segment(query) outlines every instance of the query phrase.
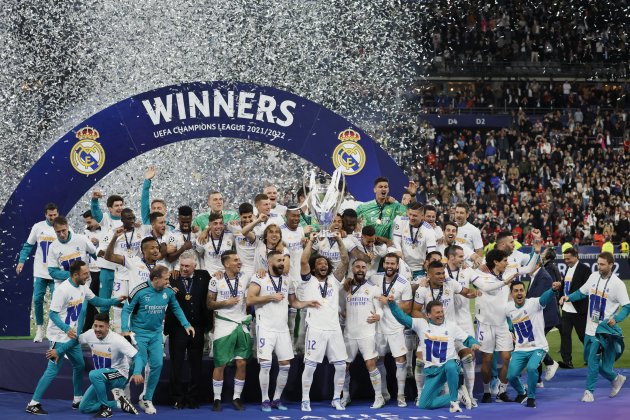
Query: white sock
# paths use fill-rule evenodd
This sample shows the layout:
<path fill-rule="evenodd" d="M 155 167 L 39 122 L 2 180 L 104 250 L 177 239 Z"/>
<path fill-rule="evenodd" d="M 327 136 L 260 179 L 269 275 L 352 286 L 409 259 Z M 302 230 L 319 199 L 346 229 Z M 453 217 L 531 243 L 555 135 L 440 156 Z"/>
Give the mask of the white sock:
<path fill-rule="evenodd" d="M 302 401 L 310 401 L 310 389 L 312 384 L 313 376 L 317 366 L 317 363 L 306 359 L 304 360 L 305 365 L 304 370 L 302 376 Z"/>
<path fill-rule="evenodd" d="M 262 398 L 263 402 L 269 400 L 269 391 L 268 393 L 269 385 L 270 370 L 273 362 L 269 361 L 264 361 L 260 363 L 259 380 Z"/>
<path fill-rule="evenodd" d="M 346 400 L 350 397 L 350 390 L 349 392 L 351 376 L 350 378 L 350 376 L 349 369 L 346 369 L 344 382 L 343 389 L 343 395 Z"/>
<path fill-rule="evenodd" d="M 31 406 L 39 404 L 39 401 L 31 400 L 28 405 L 29 406 Z"/>
<path fill-rule="evenodd" d="M 147 363 L 144 370 L 145 374 L 144 379 L 145 377 L 143 388 L 143 397 L 147 392 L 148 380 L 150 373 L 150 367 L 148 363 Z"/>
<path fill-rule="evenodd" d="M 500 382 L 499 385 L 499 389 L 498 393 L 500 394 L 506 392 L 508 384 Z"/>
<path fill-rule="evenodd" d="M 422 394 L 422 389 L 423 389 L 425 377 L 423 371 L 424 365 L 424 361 L 423 363 L 422 359 L 417 359 L 415 364 L 414 375 L 415 380 L 417 388 L 418 395 Z"/>
<path fill-rule="evenodd" d="M 235 379 L 234 382 L 234 387 L 233 400 L 240 398 L 244 387 L 245 381 L 246 380 Z"/>
<path fill-rule="evenodd" d="M 223 385 L 223 380 L 212 380 L 213 386 L 214 400 L 221 400 L 222 389 Z"/>
<path fill-rule="evenodd" d="M 465 356 L 462 360 L 462 364 L 464 375 L 464 382 L 468 391 L 471 396 L 473 395 L 473 391 L 475 379 L 475 365 L 473 357 L 470 354 Z"/>
<path fill-rule="evenodd" d="M 369 372 L 370 378 L 375 394 L 375 398 L 381 396 L 382 398 L 381 385 L 381 375 L 379 370 L 377 369 L 372 370 L 374 371 Z"/>
<path fill-rule="evenodd" d="M 376 366 L 381 376 L 381 391 L 383 395 L 387 395 L 388 394 L 387 383 L 387 374 L 386 369 L 384 365 L 384 361 L 381 359 L 379 359 Z"/>
<path fill-rule="evenodd" d="M 280 365 L 278 375 L 277 374 L 276 386 L 273 400 L 277 400 L 281 399 L 282 394 L 287 382 L 290 369 L 290 365 Z"/>
<path fill-rule="evenodd" d="M 340 398 L 342 390 L 344 386 L 345 372 L 345 361 L 338 361 L 333 363 L 335 368 L 334 379 L 334 392 L 333 399 L 337 399 Z"/>
<path fill-rule="evenodd" d="M 82 396 L 74 396 L 73 401 L 73 403 L 80 402 L 81 402 L 82 398 Z"/>
<path fill-rule="evenodd" d="M 396 376 L 398 387 L 398 396 L 404 396 L 405 392 L 406 372 L 406 362 L 396 362 Z"/>
<path fill-rule="evenodd" d="M 112 307 L 113 313 L 113 320 L 111 324 L 112 329 L 119 334 L 121 333 L 121 322 L 122 308 L 116 307 L 118 306 L 114 306 Z"/>
<path fill-rule="evenodd" d="M 491 392 L 491 388 L 490 383 L 485 383 L 483 384 L 484 392 L 485 393 L 486 393 L 490 394 Z"/>

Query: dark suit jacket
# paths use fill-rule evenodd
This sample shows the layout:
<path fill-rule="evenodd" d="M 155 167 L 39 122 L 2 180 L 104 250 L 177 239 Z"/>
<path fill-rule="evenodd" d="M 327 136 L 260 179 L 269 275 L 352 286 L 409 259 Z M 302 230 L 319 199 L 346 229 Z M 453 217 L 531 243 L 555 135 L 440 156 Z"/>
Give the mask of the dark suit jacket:
<path fill-rule="evenodd" d="M 530 284 L 526 294 L 526 298 L 533 298 L 540 297 L 543 293 L 551 288 L 553 281 L 552 277 L 543 267 L 538 271 Z M 550 328 L 560 324 L 559 312 L 557 303 L 554 298 L 544 309 L 545 328 Z"/>
<path fill-rule="evenodd" d="M 585 264 L 578 261 L 576 268 L 574 272 L 569 291 L 569 295 L 570 294 L 576 291 L 585 284 L 587 280 L 590 276 L 592 272 L 588 265 Z M 588 310 L 588 299 L 584 299 L 576 302 L 572 302 L 576 310 L 580 314 L 586 314 Z M 561 295 L 565 294 L 564 293 L 564 286 L 561 290 Z"/>
<path fill-rule="evenodd" d="M 195 328 L 197 334 L 202 334 L 210 329 L 210 312 L 207 308 L 207 295 L 210 276 L 206 270 L 195 270 L 191 290 L 191 300 L 186 302 L 185 297 L 186 294 L 184 282 L 181 278 L 171 278 L 170 283 L 172 287 L 177 289 L 176 298 L 190 324 Z M 171 308 L 169 307 L 166 314 L 164 332 L 167 335 L 179 328 L 183 328 L 175 316 Z"/>

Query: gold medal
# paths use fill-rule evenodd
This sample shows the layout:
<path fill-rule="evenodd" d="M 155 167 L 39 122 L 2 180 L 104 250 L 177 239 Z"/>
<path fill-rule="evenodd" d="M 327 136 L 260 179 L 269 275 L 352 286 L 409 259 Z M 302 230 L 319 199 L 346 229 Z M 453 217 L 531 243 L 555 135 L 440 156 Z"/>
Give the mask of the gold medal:
<path fill-rule="evenodd" d="M 324 298 L 322 301 L 322 305 L 323 303 L 324 305 L 328 303 L 328 300 Z"/>
<path fill-rule="evenodd" d="M 191 296 L 190 294 L 186 294 L 185 296 L 185 300 L 189 301 L 190 299 L 191 301 Z"/>

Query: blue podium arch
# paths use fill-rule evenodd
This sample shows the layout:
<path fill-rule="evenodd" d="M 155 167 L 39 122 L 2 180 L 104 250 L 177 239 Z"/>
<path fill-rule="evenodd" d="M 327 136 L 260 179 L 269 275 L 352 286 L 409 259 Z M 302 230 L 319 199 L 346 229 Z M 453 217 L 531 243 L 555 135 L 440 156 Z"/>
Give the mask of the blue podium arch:
<path fill-rule="evenodd" d="M 407 178 L 395 161 L 367 134 L 339 115 L 309 100 L 276 88 L 232 82 L 217 81 L 190 83 L 165 87 L 139 94 L 114 104 L 83 121 L 57 141 L 35 164 L 24 177 L 7 202 L 0 216 L 2 251 L 0 258 L 0 286 L 3 305 L 0 314 L 0 336 L 29 335 L 29 316 L 32 294 L 32 263 L 28 262 L 19 277 L 15 272 L 18 255 L 32 225 L 43 219 L 43 208 L 47 202 L 56 202 L 62 214 L 67 214 L 82 196 L 104 176 L 132 158 L 164 145 L 191 139 L 225 137 L 256 141 L 282 148 L 311 162 L 329 174 L 339 166 L 346 175 L 348 189 L 357 199 L 365 201 L 373 198 L 373 180 L 379 176 L 389 177 L 392 194 L 401 194 L 407 183 Z"/>

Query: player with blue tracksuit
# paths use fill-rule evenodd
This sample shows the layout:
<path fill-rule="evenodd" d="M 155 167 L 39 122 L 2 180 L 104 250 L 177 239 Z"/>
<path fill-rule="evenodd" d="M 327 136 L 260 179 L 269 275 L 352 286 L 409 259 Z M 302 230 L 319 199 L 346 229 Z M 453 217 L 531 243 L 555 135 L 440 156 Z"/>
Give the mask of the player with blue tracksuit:
<path fill-rule="evenodd" d="M 546 291 L 538 298 L 525 298 L 526 294 L 525 285 L 521 282 L 517 282 L 510 285 L 512 301 L 508 303 L 505 311 L 508 322 L 513 328 L 515 339 L 515 348 L 511 356 L 507 377 L 509 382 L 518 393 L 515 402 L 521 403 L 526 401 L 526 407 L 535 408 L 536 388 L 538 380 L 538 368 L 549 349 L 548 343 L 545 336 L 545 322 L 543 312 L 544 308 L 550 303 L 555 304 L 554 290 L 558 290 L 562 284 L 558 282 L 553 284 L 553 288 Z M 522 370 L 527 369 L 528 379 L 527 394 L 520 378 Z"/>
<path fill-rule="evenodd" d="M 175 296 L 175 292 L 169 285 L 169 271 L 167 267 L 159 265 L 151 269 L 148 281 L 142 283 L 134 288 L 123 308 L 122 315 L 122 336 L 129 336 L 133 331 L 139 352 L 143 361 L 148 361 L 150 372 L 146 381 L 147 385 L 145 393 L 140 403 L 147 414 L 155 414 L 156 410 L 152 403 L 152 399 L 159 380 L 163 362 L 163 345 L 162 338 L 164 317 L 169 304 L 176 317 L 189 334 L 194 337 L 195 331 L 186 318 Z"/>
<path fill-rule="evenodd" d="M 418 404 L 419 408 L 432 409 L 442 407 L 450 404 L 449 412 L 461 412 L 460 401 L 470 407 L 469 393 L 465 385 L 459 386 L 459 367 L 455 341 L 459 340 L 467 347 L 475 350 L 480 347 L 480 343 L 455 324 L 445 322 L 443 303 L 435 299 L 425 306 L 428 319 L 411 317 L 402 311 L 395 301 L 390 300 L 388 304 L 392 314 L 396 320 L 407 328 L 413 329 L 419 337 L 420 345 L 423 351 L 425 383 Z M 450 391 L 444 395 L 440 395 L 446 382 Z"/>
<path fill-rule="evenodd" d="M 45 207 L 45 220 L 36 223 L 32 228 L 20 252 L 16 272 L 18 276 L 22 271 L 25 263 L 34 246 L 36 250 L 33 265 L 34 286 L 33 297 L 34 314 L 36 323 L 36 334 L 33 342 L 41 342 L 45 336 L 43 303 L 47 288 L 49 287 L 51 298 L 54 290 L 54 282 L 47 269 L 47 263 L 48 249 L 51 244 L 56 238 L 53 226 L 53 221 L 58 215 L 58 208 L 56 204 L 52 203 L 48 203 Z"/>

